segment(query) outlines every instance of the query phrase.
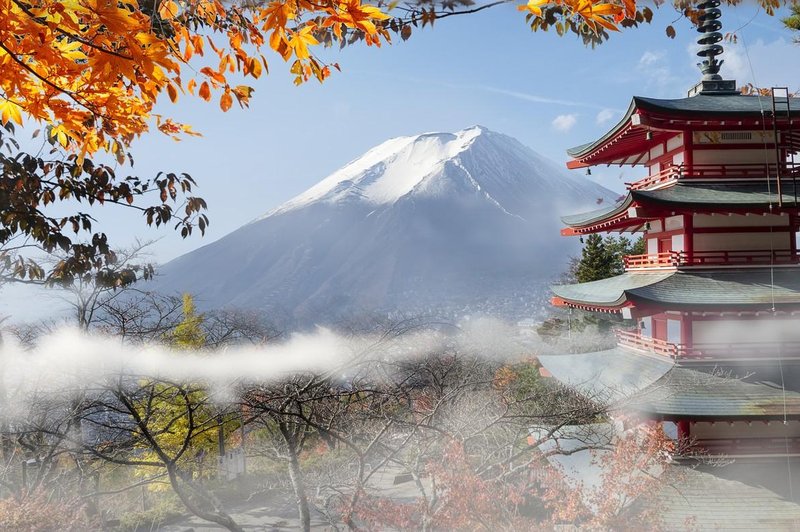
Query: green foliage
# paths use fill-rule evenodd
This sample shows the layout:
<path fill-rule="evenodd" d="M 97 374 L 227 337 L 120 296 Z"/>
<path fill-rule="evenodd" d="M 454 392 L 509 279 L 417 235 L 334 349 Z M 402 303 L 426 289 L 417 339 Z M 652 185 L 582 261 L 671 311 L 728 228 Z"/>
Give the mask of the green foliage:
<path fill-rule="evenodd" d="M 603 239 L 600 235 L 594 234 L 590 234 L 587 239 L 584 247 L 581 253 L 581 257 L 574 272 L 576 280 L 580 283 L 595 281 L 613 276 L 615 271 L 614 256 L 612 252 L 607 248 Z"/>
<path fill-rule="evenodd" d="M 580 283 L 600 280 L 624 273 L 624 266 L 623 259 L 625 255 L 643 254 L 645 247 L 644 239 L 640 237 L 634 242 L 624 236 L 608 236 L 604 238 L 597 234 L 592 234 L 587 237 L 580 259 L 571 266 L 571 278 Z"/>

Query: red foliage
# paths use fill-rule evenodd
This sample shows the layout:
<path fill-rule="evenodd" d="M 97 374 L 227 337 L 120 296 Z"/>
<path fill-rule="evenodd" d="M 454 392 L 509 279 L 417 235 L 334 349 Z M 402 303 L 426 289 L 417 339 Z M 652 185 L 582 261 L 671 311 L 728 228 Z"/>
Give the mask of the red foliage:
<path fill-rule="evenodd" d="M 51 531 L 68 532 L 80 532 L 99 528 L 97 523 L 87 517 L 84 511 L 85 506 L 82 502 L 73 500 L 63 500 L 50 496 L 42 490 L 28 495 L 0 499 L 0 531 L 27 532 L 47 532 Z"/>
<path fill-rule="evenodd" d="M 530 465 L 514 472 L 500 468 L 478 472 L 477 461 L 468 455 L 462 442 L 451 440 L 443 447 L 440 459 L 430 462 L 423 472 L 426 494 L 411 502 L 402 502 L 361 492 L 354 507 L 342 508 L 342 514 L 368 529 L 443 529 L 450 530 L 551 528 L 558 525 L 573 524 L 589 530 L 629 529 L 638 523 L 650 530 L 658 529 L 658 506 L 651 503 L 659 485 L 658 478 L 669 460 L 672 443 L 658 426 L 642 426 L 620 436 L 613 449 L 597 456 L 595 463 L 602 471 L 599 485 L 590 488 L 569 479 L 558 467 L 541 460 L 532 460 Z M 636 500 L 649 502 L 635 507 L 630 504 Z"/>

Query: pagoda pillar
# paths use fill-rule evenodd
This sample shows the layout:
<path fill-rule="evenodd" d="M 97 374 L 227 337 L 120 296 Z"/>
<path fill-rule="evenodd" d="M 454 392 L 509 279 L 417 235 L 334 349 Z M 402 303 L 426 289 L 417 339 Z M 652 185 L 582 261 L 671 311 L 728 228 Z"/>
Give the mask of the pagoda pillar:
<path fill-rule="evenodd" d="M 677 435 L 678 441 L 687 441 L 690 436 L 690 422 L 687 420 L 681 420 L 677 422 Z"/>

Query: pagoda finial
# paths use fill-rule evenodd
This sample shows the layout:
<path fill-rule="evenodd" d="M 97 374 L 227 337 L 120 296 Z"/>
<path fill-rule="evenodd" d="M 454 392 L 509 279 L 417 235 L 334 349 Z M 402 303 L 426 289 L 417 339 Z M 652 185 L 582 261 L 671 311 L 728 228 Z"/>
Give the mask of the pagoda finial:
<path fill-rule="evenodd" d="M 697 5 L 699 12 L 697 29 L 701 36 L 697 41 L 700 46 L 697 55 L 706 59 L 697 65 L 703 74 L 703 80 L 714 81 L 722 80 L 719 70 L 724 61 L 715 58 L 723 52 L 723 48 L 719 43 L 723 38 L 719 30 L 723 27 L 719 19 L 722 13 L 719 8 L 720 0 L 704 0 Z"/>
<path fill-rule="evenodd" d="M 719 43 L 724 39 L 719 30 L 723 27 L 719 19 L 722 13 L 719 7 L 721 0 L 700 0 L 697 6 L 698 11 L 697 24 L 697 29 L 700 35 L 697 41 L 700 46 L 697 55 L 704 60 L 697 64 L 703 74 L 702 80 L 689 91 L 689 96 L 694 96 L 700 94 L 713 94 L 720 95 L 737 93 L 735 80 L 724 80 L 719 73 L 723 61 L 716 58 L 723 52 L 723 48 Z"/>

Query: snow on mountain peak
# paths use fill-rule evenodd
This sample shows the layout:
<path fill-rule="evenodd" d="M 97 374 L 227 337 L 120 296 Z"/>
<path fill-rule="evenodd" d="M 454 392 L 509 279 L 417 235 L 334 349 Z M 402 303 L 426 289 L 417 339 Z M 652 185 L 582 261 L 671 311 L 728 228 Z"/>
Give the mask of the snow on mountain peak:
<path fill-rule="evenodd" d="M 266 216 L 164 266 L 157 282 L 163 291 L 194 292 L 207 308 L 254 308 L 304 326 L 314 323 L 332 323 L 366 313 L 428 313 L 445 308 L 458 314 L 479 309 L 495 313 L 501 308 L 528 316 L 544 299 L 537 287 L 563 267 L 567 256 L 575 250 L 576 242 L 559 237 L 559 214 L 576 211 L 614 195 L 581 175 L 572 175 L 511 137 L 476 126 L 453 133 L 432 133 L 392 139 L 374 148 Z"/>
<path fill-rule="evenodd" d="M 349 195 L 356 195 L 362 200 L 376 205 L 392 203 L 410 192 L 427 177 L 441 170 L 445 163 L 467 149 L 476 138 L 490 131 L 481 126 L 474 126 L 454 133 L 425 133 L 417 135 L 392 138 L 373 148 L 307 190 L 266 215 L 293 210 L 317 201 L 334 201 Z"/>

